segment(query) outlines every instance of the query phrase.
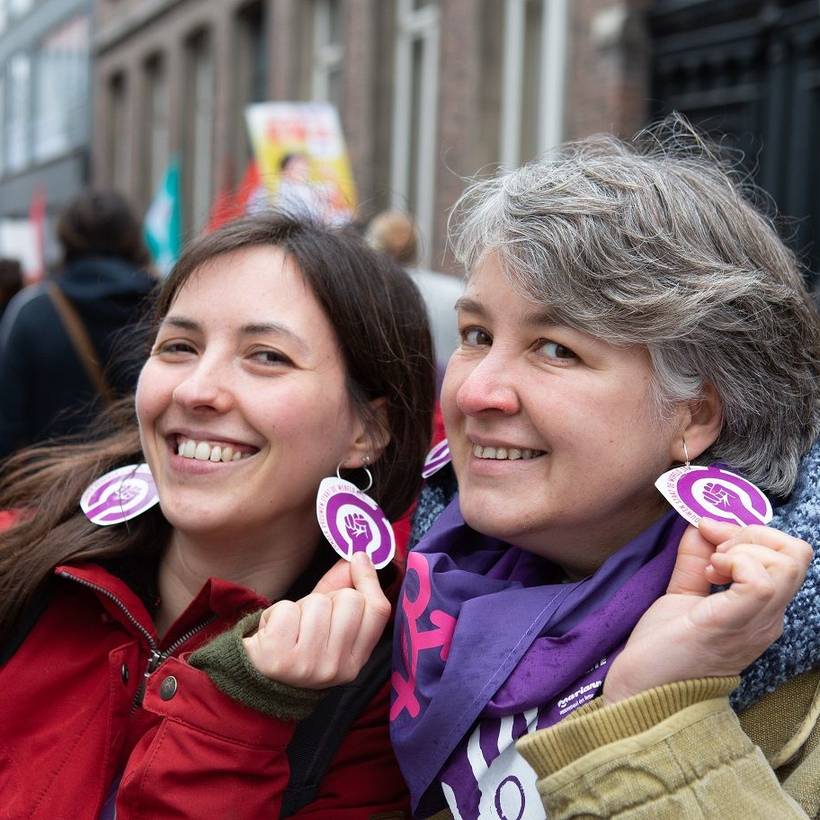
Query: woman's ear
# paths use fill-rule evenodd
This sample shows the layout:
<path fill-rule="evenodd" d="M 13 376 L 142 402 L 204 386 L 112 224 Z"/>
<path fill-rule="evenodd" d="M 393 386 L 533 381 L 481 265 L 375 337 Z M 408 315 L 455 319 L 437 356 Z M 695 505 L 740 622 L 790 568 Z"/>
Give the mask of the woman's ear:
<path fill-rule="evenodd" d="M 723 416 L 722 402 L 717 392 L 711 383 L 705 383 L 701 398 L 687 403 L 687 411 L 684 416 L 680 438 L 673 442 L 673 459 L 682 463 L 687 460 L 693 460 L 702 454 L 717 440 L 722 426 Z M 685 451 L 683 444 L 684 439 L 686 444 Z"/>
<path fill-rule="evenodd" d="M 367 417 L 362 417 L 357 435 L 345 461 L 344 466 L 351 469 L 371 465 L 378 461 L 391 439 L 388 420 L 387 399 L 382 397 L 369 402 L 369 413 Z"/>

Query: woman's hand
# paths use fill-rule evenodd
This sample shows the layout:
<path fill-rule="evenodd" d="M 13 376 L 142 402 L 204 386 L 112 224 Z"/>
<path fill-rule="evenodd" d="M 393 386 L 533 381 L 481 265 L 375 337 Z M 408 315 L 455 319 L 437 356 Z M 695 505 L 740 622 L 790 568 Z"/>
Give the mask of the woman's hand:
<path fill-rule="evenodd" d="M 384 630 L 391 613 L 391 607 L 380 586 L 376 572 L 367 553 L 355 553 L 351 562 L 341 560 L 326 573 L 311 593 L 298 601 L 279 601 L 263 612 L 257 633 L 243 639 L 246 652 L 256 669 L 270 679 L 296 687 L 322 689 L 353 681 L 370 656 Z"/>
<path fill-rule="evenodd" d="M 766 526 L 739 527 L 703 518 L 698 528 L 689 526 L 681 541 L 675 567 L 666 593 L 650 607 L 635 627 L 623 651 L 613 663 L 604 684 L 603 697 L 611 703 L 664 683 L 704 677 L 737 675 L 765 651 L 782 633 L 784 611 L 802 584 L 813 553 L 807 543 Z M 709 594 L 713 585 L 731 584 L 727 590 Z"/>

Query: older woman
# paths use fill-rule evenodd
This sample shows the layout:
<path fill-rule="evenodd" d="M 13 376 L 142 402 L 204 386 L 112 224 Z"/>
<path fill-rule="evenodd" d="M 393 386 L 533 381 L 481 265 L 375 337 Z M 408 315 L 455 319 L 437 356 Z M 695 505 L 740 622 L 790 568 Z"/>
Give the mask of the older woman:
<path fill-rule="evenodd" d="M 820 812 L 818 743 L 818 563 L 787 613 L 785 634 L 756 662 L 783 630 L 784 612 L 804 579 L 813 554 L 802 538 L 820 537 L 816 491 L 818 447 L 804 460 L 802 481 L 792 497 L 801 463 L 820 431 L 820 332 L 794 258 L 726 171 L 703 151 L 665 151 L 654 137 L 646 149 L 594 137 L 467 191 L 456 212 L 456 251 L 471 273 L 457 309 L 462 343 L 449 362 L 441 402 L 458 490 L 448 505 L 447 472 L 437 475 L 418 506 L 421 521 L 439 517 L 409 557 L 396 637 L 392 737 L 417 816 L 484 818 L 593 817 L 802 817 Z M 690 526 L 654 488 L 659 474 L 689 464 L 726 466 L 780 501 L 776 529 L 703 520 Z M 714 504 L 743 503 L 729 492 Z"/>

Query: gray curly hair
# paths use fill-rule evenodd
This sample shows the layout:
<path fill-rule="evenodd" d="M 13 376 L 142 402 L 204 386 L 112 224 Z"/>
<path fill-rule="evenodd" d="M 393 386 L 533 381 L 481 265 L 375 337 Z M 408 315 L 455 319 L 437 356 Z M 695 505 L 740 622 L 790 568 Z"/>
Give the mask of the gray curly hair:
<path fill-rule="evenodd" d="M 750 202 L 739 177 L 707 146 L 681 117 L 675 117 L 625 143 L 610 136 L 597 136 L 564 145 L 555 152 L 510 173 L 471 184 L 455 206 L 449 222 L 456 256 L 470 270 L 487 251 L 496 253 L 513 288 L 549 308 L 561 323 L 616 345 L 646 346 L 654 367 L 656 408 L 663 417 L 677 401 L 697 401 L 708 382 L 717 391 L 724 409 L 719 439 L 697 459 L 701 462 L 723 461 L 774 495 L 786 496 L 794 485 L 799 461 L 820 431 L 820 321 L 803 282 L 796 259 L 779 238 L 771 220 Z"/>

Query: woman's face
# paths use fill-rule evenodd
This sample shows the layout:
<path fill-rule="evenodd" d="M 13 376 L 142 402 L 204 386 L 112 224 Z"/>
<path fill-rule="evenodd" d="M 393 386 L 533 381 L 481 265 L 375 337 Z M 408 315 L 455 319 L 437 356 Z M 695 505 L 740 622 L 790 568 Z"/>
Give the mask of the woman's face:
<path fill-rule="evenodd" d="M 495 256 L 487 253 L 469 281 L 457 313 L 462 341 L 449 362 L 442 391 L 443 414 L 460 492 L 460 504 L 465 520 L 475 529 L 549 558 L 575 574 L 589 574 L 609 555 L 660 516 L 665 504 L 653 485 L 658 475 L 669 467 L 680 441 L 682 412 L 662 423 L 653 415 L 650 396 L 652 373 L 648 354 L 644 348 L 619 348 L 576 330 L 554 324 L 543 307 L 513 292 Z"/>
<path fill-rule="evenodd" d="M 195 273 L 181 289 L 160 328 L 149 359 L 140 376 L 136 400 L 143 451 L 155 479 L 166 518 L 180 531 L 212 535 L 263 536 L 279 530 L 295 534 L 316 528 L 314 510 L 316 489 L 322 478 L 334 474 L 338 464 L 353 458 L 359 466 L 364 430 L 346 389 L 344 364 L 331 325 L 294 262 L 276 247 L 252 247 L 213 259 Z"/>

